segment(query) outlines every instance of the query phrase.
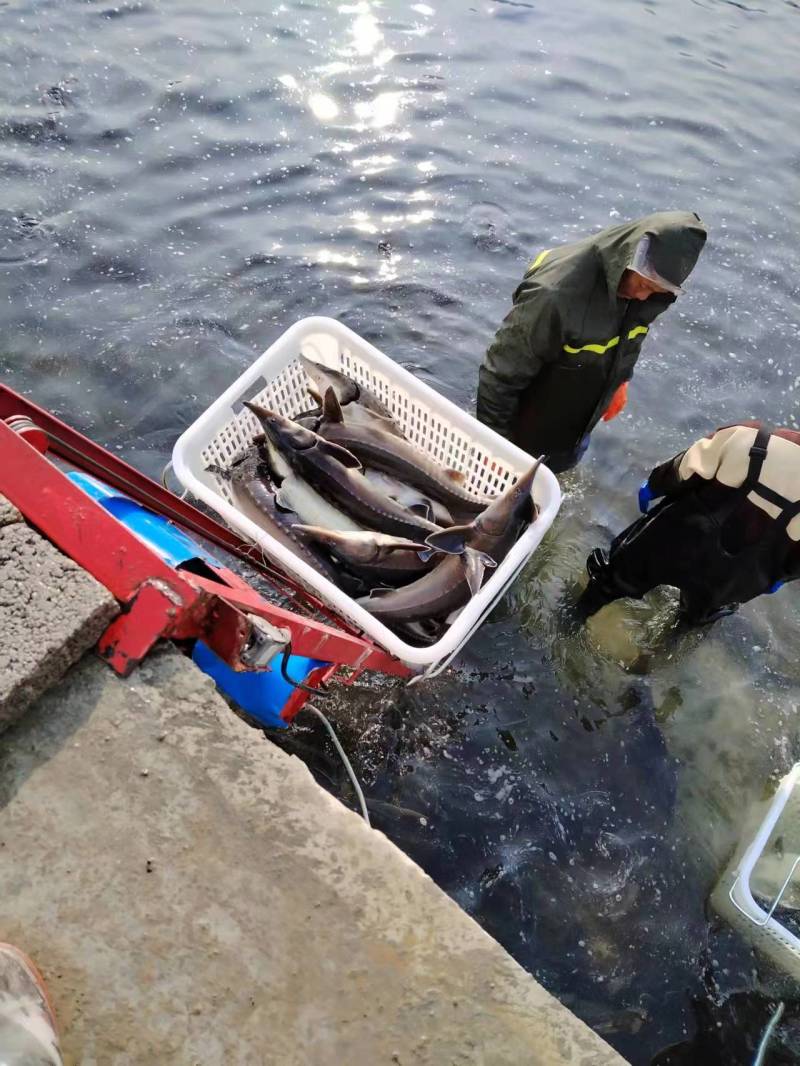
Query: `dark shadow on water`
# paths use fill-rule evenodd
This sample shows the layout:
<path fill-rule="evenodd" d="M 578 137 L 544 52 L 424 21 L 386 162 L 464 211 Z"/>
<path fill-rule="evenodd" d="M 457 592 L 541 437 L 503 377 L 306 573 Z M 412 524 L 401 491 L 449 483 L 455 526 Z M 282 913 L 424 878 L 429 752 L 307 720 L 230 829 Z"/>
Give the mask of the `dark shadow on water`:
<path fill-rule="evenodd" d="M 667 750 L 646 684 L 632 678 L 613 705 L 568 697 L 545 654 L 525 641 L 512 617 L 487 625 L 450 674 L 415 688 L 390 687 L 379 702 L 373 690 L 356 691 L 340 704 L 326 707 L 362 778 L 373 825 L 387 834 L 548 989 L 637 1066 L 748 1062 L 739 1052 L 756 1045 L 768 1014 L 768 996 L 729 990 L 750 986 L 757 961 L 736 935 L 708 924 L 706 871 L 692 854 L 676 806 L 679 766 Z M 322 785 L 352 801 L 349 786 L 320 728 L 301 717 L 299 731 L 270 738 L 306 759 Z M 791 1048 L 800 1033 L 798 1013 L 789 1011 L 775 1046 Z M 713 983 L 716 965 L 725 967 L 725 994 Z"/>

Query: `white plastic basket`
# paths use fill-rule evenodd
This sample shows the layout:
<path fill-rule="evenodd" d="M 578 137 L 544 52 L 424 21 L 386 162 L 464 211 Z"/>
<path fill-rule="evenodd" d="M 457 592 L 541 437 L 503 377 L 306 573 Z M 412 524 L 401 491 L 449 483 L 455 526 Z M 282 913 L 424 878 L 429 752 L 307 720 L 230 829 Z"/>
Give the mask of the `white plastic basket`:
<path fill-rule="evenodd" d="M 796 980 L 800 980 L 800 939 L 774 915 L 790 887 L 798 888 L 797 871 L 800 865 L 800 764 L 798 762 L 781 781 L 763 819 L 749 842 L 743 842 L 714 890 L 711 899 L 716 910 L 730 921 L 759 949 Z M 767 911 L 757 899 L 755 886 L 760 876 L 759 862 L 768 855 L 779 841 L 782 858 L 778 865 L 780 873 L 775 881 L 775 870 L 767 880 L 775 884 L 763 885 L 766 897 L 772 900 Z"/>
<path fill-rule="evenodd" d="M 443 465 L 465 472 L 466 488 L 479 495 L 499 493 L 531 466 L 532 458 L 448 401 L 338 321 L 314 316 L 295 323 L 181 435 L 173 450 L 174 473 L 185 488 L 217 512 L 227 525 L 261 547 L 265 554 L 386 650 L 411 666 L 426 668 L 426 674 L 441 668 L 467 641 L 528 560 L 551 525 L 560 506 L 561 494 L 555 475 L 542 465 L 535 480 L 533 493 L 540 515 L 435 644 L 424 648 L 409 645 L 348 596 L 270 536 L 235 508 L 227 483 L 207 470 L 210 465 L 227 470 L 261 430 L 254 416 L 241 403 L 247 398 L 291 417 L 314 406 L 307 391 L 309 382 L 298 360 L 298 354 L 344 372 L 376 393 L 390 410 L 409 440 Z"/>

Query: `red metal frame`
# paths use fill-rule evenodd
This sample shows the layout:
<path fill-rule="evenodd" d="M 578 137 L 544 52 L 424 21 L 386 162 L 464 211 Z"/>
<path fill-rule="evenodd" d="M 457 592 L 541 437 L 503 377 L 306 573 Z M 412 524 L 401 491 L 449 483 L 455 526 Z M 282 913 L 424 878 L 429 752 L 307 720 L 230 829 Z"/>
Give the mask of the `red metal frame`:
<path fill-rule="evenodd" d="M 123 610 L 101 639 L 99 649 L 118 673 L 128 674 L 159 638 L 187 639 L 201 637 L 225 662 L 237 669 L 246 669 L 241 658 L 254 634 L 250 614 L 290 631 L 292 652 L 332 663 L 311 675 L 317 684 L 344 666 L 351 671 L 347 683 L 367 669 L 397 676 L 410 676 L 409 668 L 362 636 L 298 584 L 264 560 L 255 558 L 253 548 L 219 523 L 4 385 L 0 385 L 0 491 L 49 539 L 111 591 Z M 272 605 L 229 569 L 219 571 L 220 582 L 171 568 L 3 420 L 24 414 L 47 433 L 51 453 L 75 467 L 94 475 L 143 505 L 244 560 L 282 592 L 289 593 L 297 612 Z M 287 720 L 298 712 L 308 695 L 297 688 L 284 711 Z M 322 613 L 334 624 L 327 624 L 298 611 Z"/>
<path fill-rule="evenodd" d="M 154 512 L 169 518 L 186 531 L 197 534 L 246 562 L 284 594 L 296 600 L 299 610 L 309 610 L 326 615 L 340 628 L 354 634 L 358 632 L 331 609 L 288 575 L 263 558 L 262 554 L 232 531 L 60 420 L 45 409 L 0 383 L 0 422 L 16 416 L 26 416 L 47 434 L 50 453 L 79 469 L 92 474 Z"/>

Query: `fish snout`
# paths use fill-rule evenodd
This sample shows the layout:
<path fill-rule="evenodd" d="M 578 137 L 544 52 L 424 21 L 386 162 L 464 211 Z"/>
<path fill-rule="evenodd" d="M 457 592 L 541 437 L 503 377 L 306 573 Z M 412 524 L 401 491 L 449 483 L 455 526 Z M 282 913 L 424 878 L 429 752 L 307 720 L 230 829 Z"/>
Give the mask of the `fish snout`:
<path fill-rule="evenodd" d="M 378 550 L 374 535 L 369 532 L 347 532 L 316 526 L 299 524 L 292 526 L 293 531 L 304 539 L 315 541 L 341 558 L 350 562 L 367 564 L 378 560 Z"/>
<path fill-rule="evenodd" d="M 285 451 L 290 450 L 301 450 L 312 446 L 316 439 L 316 435 L 299 424 L 275 411 L 244 400 L 243 405 L 255 415 L 268 438 L 277 447 Z"/>
<path fill-rule="evenodd" d="M 292 530 L 304 539 L 316 541 L 328 545 L 337 544 L 341 536 L 337 531 L 327 529 L 322 527 L 304 524 L 292 524 Z"/>
<path fill-rule="evenodd" d="M 261 406 L 250 401 L 243 401 L 243 406 L 249 410 L 254 415 L 265 432 L 270 433 L 273 429 L 277 427 L 277 422 L 282 418 L 270 409 Z"/>

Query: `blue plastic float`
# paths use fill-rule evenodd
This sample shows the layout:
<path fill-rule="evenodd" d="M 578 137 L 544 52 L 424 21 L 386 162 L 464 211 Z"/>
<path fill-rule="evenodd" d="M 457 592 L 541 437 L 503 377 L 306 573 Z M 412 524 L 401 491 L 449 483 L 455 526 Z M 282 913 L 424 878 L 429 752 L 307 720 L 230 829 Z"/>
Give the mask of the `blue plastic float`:
<path fill-rule="evenodd" d="M 222 564 L 207 552 L 195 541 L 167 519 L 154 513 L 90 475 L 75 471 L 68 474 L 71 480 L 154 551 L 167 564 L 177 569 L 194 559 L 199 559 L 213 569 L 220 569 Z M 280 717 L 280 713 L 295 690 L 295 685 L 285 679 L 278 669 L 260 672 L 240 672 L 232 669 L 201 641 L 196 641 L 192 656 L 193 660 L 202 671 L 212 677 L 221 690 L 251 717 L 266 727 L 287 728 L 287 723 Z M 288 657 L 285 670 L 294 682 L 303 683 L 312 671 L 329 663 L 306 657 L 293 655 Z"/>

